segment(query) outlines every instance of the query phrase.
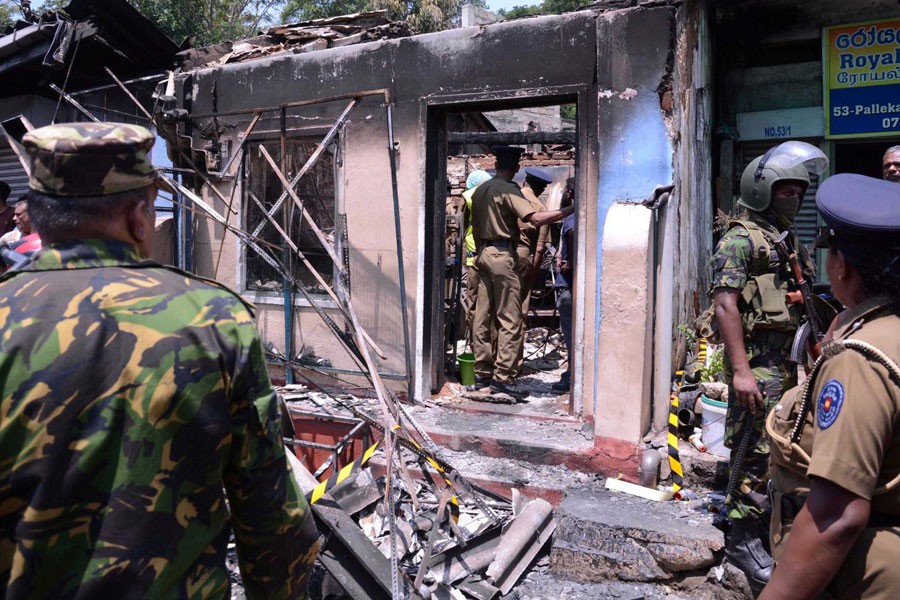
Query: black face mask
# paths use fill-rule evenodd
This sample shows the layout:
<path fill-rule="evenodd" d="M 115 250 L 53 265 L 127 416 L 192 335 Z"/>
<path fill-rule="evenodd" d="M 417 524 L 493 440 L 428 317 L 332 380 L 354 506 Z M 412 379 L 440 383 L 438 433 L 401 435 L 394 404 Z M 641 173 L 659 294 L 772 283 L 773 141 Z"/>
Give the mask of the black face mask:
<path fill-rule="evenodd" d="M 770 209 L 776 220 L 776 225 L 781 229 L 789 229 L 794 223 L 796 217 L 802 203 L 802 198 L 787 198 L 783 199 L 773 200 Z"/>

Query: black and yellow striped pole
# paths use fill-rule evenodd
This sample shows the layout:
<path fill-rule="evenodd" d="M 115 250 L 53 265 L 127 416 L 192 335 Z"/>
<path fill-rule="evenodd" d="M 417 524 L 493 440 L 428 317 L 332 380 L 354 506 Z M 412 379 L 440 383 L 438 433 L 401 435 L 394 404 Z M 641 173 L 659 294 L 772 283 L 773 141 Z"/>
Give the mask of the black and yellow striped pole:
<path fill-rule="evenodd" d="M 678 434 L 679 426 L 678 419 L 679 397 L 678 399 L 680 389 L 684 381 L 684 372 L 680 370 L 675 373 L 676 382 L 673 385 L 669 418 L 668 437 L 668 453 L 672 476 L 673 484 L 673 491 L 676 495 L 683 487 L 683 470 L 679 455 L 678 446 Z"/>
<path fill-rule="evenodd" d="M 708 357 L 707 345 L 707 341 L 705 337 L 700 337 L 698 341 L 698 349 L 697 360 L 696 362 L 700 364 L 701 368 L 706 366 L 707 357 Z"/>

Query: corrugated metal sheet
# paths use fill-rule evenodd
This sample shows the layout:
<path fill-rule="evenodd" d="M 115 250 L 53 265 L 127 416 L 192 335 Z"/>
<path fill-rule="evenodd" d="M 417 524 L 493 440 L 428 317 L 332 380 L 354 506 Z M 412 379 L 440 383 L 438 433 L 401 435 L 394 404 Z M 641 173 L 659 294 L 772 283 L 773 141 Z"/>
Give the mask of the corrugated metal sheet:
<path fill-rule="evenodd" d="M 28 178 L 17 156 L 7 144 L 0 151 L 0 180 L 4 181 L 10 186 L 11 190 L 10 198 L 16 198 L 28 190 Z"/>

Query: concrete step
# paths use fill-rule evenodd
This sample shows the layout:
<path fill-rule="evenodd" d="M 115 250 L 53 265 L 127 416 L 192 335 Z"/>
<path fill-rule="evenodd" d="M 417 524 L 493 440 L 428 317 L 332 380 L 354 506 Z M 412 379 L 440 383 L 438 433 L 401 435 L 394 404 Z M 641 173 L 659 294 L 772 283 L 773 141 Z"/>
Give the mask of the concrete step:
<path fill-rule="evenodd" d="M 514 488 L 528 498 L 542 498 L 554 506 L 558 505 L 563 501 L 567 490 L 582 489 L 600 489 L 604 480 L 601 476 L 572 470 L 560 465 L 543 465 L 520 460 L 484 456 L 472 451 L 456 451 L 444 449 L 441 455 L 467 480 L 494 493 L 509 499 Z"/>
<path fill-rule="evenodd" d="M 556 511 L 558 527 L 554 535 L 550 555 L 550 574 L 558 578 L 590 584 L 628 583 L 638 586 L 665 586 L 669 592 L 665 594 L 642 592 L 642 597 L 752 599 L 745 577 L 731 566 L 722 564 L 724 549 L 724 535 L 713 524 L 713 516 L 704 499 L 688 502 L 653 502 L 625 494 L 595 489 L 571 490 Z"/>
<path fill-rule="evenodd" d="M 410 412 L 436 443 L 456 451 L 470 450 L 486 456 L 521 460 L 535 464 L 560 465 L 582 472 L 616 476 L 620 473 L 632 481 L 636 480 L 639 461 L 643 445 L 608 440 L 602 444 L 595 444 L 592 425 L 571 417 L 556 414 L 546 415 L 519 405 L 508 406 L 483 403 L 472 403 L 462 400 L 443 403 L 438 409 L 431 406 L 415 406 Z"/>

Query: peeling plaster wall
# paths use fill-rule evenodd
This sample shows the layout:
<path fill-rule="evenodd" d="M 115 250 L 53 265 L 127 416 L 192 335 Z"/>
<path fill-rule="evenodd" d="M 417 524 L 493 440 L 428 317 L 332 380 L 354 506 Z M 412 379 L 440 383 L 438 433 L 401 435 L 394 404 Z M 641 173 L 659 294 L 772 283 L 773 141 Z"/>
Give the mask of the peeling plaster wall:
<path fill-rule="evenodd" d="M 601 341 L 600 354 L 602 361 L 598 382 L 601 390 L 598 399 L 595 433 L 600 438 L 639 440 L 650 425 L 653 322 L 653 257 L 650 252 L 653 222 L 651 211 L 639 204 L 614 203 L 607 213 L 607 229 L 602 242 L 602 277 L 605 282 L 601 292 L 601 302 L 604 312 L 597 332 Z"/>
<path fill-rule="evenodd" d="M 584 416 L 598 420 L 614 416 L 613 407 L 627 404 L 630 422 L 597 428 L 602 436 L 637 442 L 649 423 L 652 350 L 653 277 L 648 275 L 651 211 L 639 206 L 626 207 L 615 233 L 636 240 L 630 250 L 634 278 L 628 268 L 608 272 L 602 260 L 607 215 L 615 203 L 633 203 L 647 197 L 655 186 L 673 181 L 673 126 L 661 105 L 661 92 L 671 87 L 677 10 L 669 7 L 637 8 L 603 13 L 589 11 L 498 24 L 197 70 L 178 79 L 179 99 L 194 114 L 234 111 L 383 88 L 389 89 L 394 106 L 394 132 L 400 148 L 397 167 L 411 336 L 415 348 L 418 391 L 428 393 L 430 355 L 426 332 L 435 298 L 426 277 L 433 248 L 441 246 L 427 215 L 443 210 L 444 194 L 431 194 L 436 182 L 424 180 L 434 141 L 428 138 L 429 120 L 443 111 L 509 108 L 511 102 L 556 103 L 560 97 L 579 97 L 579 229 L 574 362 L 584 373 L 575 383 L 575 394 L 583 394 Z M 340 172 L 343 199 L 349 222 L 354 301 L 361 321 L 389 356 L 379 367 L 391 373 L 403 373 L 394 231 L 381 101 L 371 97 L 352 115 L 342 137 L 344 164 Z M 340 366 L 349 364 L 314 312 L 301 308 L 295 324 L 296 348 L 306 342 Z M 346 103 L 336 102 L 291 111 L 288 128 L 305 127 L 323 133 Z M 641 365 L 641 376 L 608 390 L 600 375 L 621 361 L 622 339 Z M 212 275 L 222 229 L 203 222 L 198 233 L 197 262 L 203 274 Z M 229 234 L 216 277 L 240 289 L 241 253 L 235 238 Z M 275 302 L 260 307 L 260 328 L 266 338 L 283 348 L 283 308 Z M 252 115 L 219 117 L 234 148 Z M 214 124 L 207 118 L 195 123 L 193 148 L 203 148 L 200 131 Z M 269 115 L 259 128 L 277 132 L 279 122 Z M 625 295 L 633 296 L 634 310 L 622 310 Z M 224 214 L 226 206 L 207 193 L 207 198 Z M 223 183 L 222 192 L 229 197 L 234 180 Z M 242 223 L 240 214 L 231 222 Z"/>
<path fill-rule="evenodd" d="M 653 425 L 657 428 L 665 427 L 667 419 L 672 374 L 684 363 L 686 352 L 685 341 L 677 329 L 679 324 L 690 325 L 707 303 L 705 296 L 708 285 L 708 262 L 713 250 L 713 209 L 711 147 L 712 119 L 712 78 L 711 43 L 704 3 L 699 0 L 688 0 L 679 11 L 677 28 L 678 36 L 672 85 L 672 112 L 670 121 L 674 143 L 674 190 L 668 202 L 660 211 L 666 225 L 658 240 L 658 250 L 661 262 L 670 261 L 671 271 L 660 270 L 659 277 L 670 284 L 659 286 L 656 302 L 656 350 L 653 407 Z"/>
<path fill-rule="evenodd" d="M 600 139 L 596 229 L 596 239 L 604 242 L 594 247 L 596 276 L 594 295 L 604 301 L 594 305 L 594 344 L 597 349 L 592 389 L 594 401 L 595 432 L 598 436 L 631 439 L 646 432 L 651 396 L 649 377 L 652 364 L 652 345 L 634 335 L 634 325 L 653 328 L 648 316 L 653 309 L 625 311 L 623 302 L 633 290 L 633 281 L 645 281 L 648 288 L 654 281 L 646 278 L 646 264 L 637 260 L 641 243 L 647 255 L 651 250 L 641 211 L 650 212 L 642 207 L 622 212 L 617 225 L 626 226 L 628 216 L 634 219 L 631 245 L 619 258 L 634 267 L 630 272 L 617 261 L 615 265 L 605 265 L 603 255 L 608 235 L 622 235 L 619 231 L 606 232 L 607 216 L 616 203 L 634 203 L 648 197 L 656 185 L 672 183 L 672 141 L 661 110 L 659 92 L 665 88 L 670 76 L 676 10 L 667 8 L 640 11 L 640 18 L 633 18 L 633 11 L 620 11 L 603 14 L 598 24 L 598 39 L 608 40 L 608 45 L 598 46 L 598 122 Z M 646 370 L 641 377 L 620 377 L 616 369 L 624 363 L 640 364 Z M 648 294 L 634 296 L 634 304 L 652 303 L 652 288 Z M 627 406 L 628 421 L 616 420 L 623 417 L 621 406 Z M 624 336 L 616 335 L 615 331 L 632 333 Z"/>

